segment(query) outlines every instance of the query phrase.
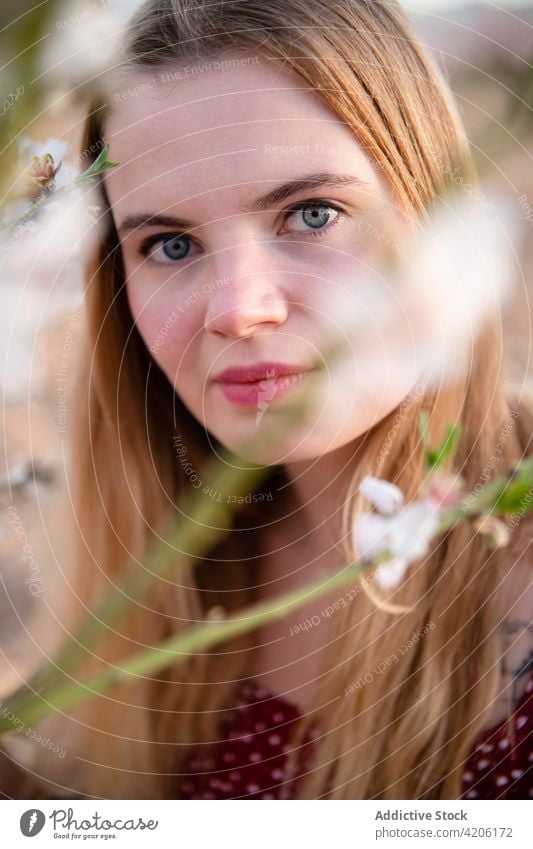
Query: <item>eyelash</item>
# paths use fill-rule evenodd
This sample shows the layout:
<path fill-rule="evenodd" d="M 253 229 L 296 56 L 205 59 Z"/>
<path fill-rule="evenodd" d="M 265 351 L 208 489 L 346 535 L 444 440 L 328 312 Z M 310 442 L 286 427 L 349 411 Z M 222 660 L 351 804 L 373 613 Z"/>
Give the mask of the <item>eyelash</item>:
<path fill-rule="evenodd" d="M 284 211 L 283 216 L 284 224 L 289 217 L 300 210 L 316 206 L 320 206 L 335 210 L 339 214 L 332 223 L 327 223 L 322 227 L 306 232 L 299 233 L 299 236 L 305 239 L 321 237 L 331 230 L 341 219 L 345 213 L 340 207 L 333 203 L 322 199 L 312 199 L 297 203 L 289 209 Z M 187 234 L 179 233 L 164 233 L 155 234 L 146 238 L 141 244 L 139 248 L 139 254 L 146 258 L 151 250 L 157 244 L 184 236 L 193 241 Z M 174 260 L 176 264 L 182 260 Z"/>

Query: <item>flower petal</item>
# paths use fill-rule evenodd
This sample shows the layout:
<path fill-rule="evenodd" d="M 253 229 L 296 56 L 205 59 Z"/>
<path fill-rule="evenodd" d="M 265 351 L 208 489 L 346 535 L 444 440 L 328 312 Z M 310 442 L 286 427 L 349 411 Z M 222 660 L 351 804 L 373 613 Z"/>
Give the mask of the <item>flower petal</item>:
<path fill-rule="evenodd" d="M 362 481 L 359 488 L 364 497 L 368 500 L 384 515 L 396 512 L 402 508 L 404 501 L 404 497 L 402 491 L 395 485 L 389 482 L 370 476 L 365 476 Z"/>
<path fill-rule="evenodd" d="M 364 562 L 369 562 L 389 549 L 389 520 L 386 518 L 374 513 L 362 513 L 357 517 L 354 528 L 355 545 L 359 556 Z"/>
<path fill-rule="evenodd" d="M 426 553 L 437 528 L 440 514 L 431 501 L 422 500 L 409 503 L 406 507 L 391 520 L 390 533 L 390 549 L 396 555 L 405 557 L 411 562 L 420 558 Z"/>
<path fill-rule="evenodd" d="M 388 561 L 380 564 L 376 569 L 374 573 L 374 577 L 380 588 L 386 590 L 394 588 L 401 582 L 409 565 L 407 559 L 399 557 L 395 557 Z"/>
<path fill-rule="evenodd" d="M 67 151 L 69 146 L 67 142 L 51 137 L 43 142 L 33 140 L 26 136 L 19 141 L 18 148 L 18 157 L 29 163 L 34 155 L 43 156 L 49 152 L 52 156 L 56 167 Z"/>
<path fill-rule="evenodd" d="M 475 519 L 473 525 L 478 532 L 485 536 L 489 545 L 494 548 L 505 547 L 509 542 L 511 534 L 509 527 L 499 518 L 491 514 L 485 514 Z"/>

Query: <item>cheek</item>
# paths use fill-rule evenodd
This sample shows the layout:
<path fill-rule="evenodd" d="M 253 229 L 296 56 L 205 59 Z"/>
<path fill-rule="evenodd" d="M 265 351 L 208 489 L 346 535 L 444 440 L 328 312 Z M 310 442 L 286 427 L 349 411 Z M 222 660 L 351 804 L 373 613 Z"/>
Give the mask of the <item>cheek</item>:
<path fill-rule="evenodd" d="M 367 286 L 367 277 L 366 264 L 355 256 L 339 251 L 329 251 L 327 257 L 322 257 L 314 265 L 312 272 L 307 271 L 293 291 L 293 297 L 295 304 L 303 305 L 308 312 L 313 339 L 320 348 L 326 350 L 343 340 L 350 328 L 351 317 L 361 311 L 361 301 Z"/>
<path fill-rule="evenodd" d="M 188 359 L 192 356 L 200 324 L 200 312 L 198 306 L 186 306 L 175 294 L 167 295 L 162 291 L 154 295 L 128 281 L 127 294 L 131 313 L 138 330 L 154 360 L 174 384 L 179 381 L 179 375 Z"/>

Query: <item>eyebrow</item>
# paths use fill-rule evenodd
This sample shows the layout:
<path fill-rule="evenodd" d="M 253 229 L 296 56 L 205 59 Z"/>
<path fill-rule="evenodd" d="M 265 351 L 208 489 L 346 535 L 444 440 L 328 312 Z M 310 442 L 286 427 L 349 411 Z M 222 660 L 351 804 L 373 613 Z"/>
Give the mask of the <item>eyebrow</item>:
<path fill-rule="evenodd" d="M 353 175 L 324 172 L 318 172 L 293 179 L 276 187 L 244 207 L 243 212 L 256 212 L 265 211 L 273 208 L 294 194 L 326 186 L 332 187 L 343 186 L 369 187 L 369 183 Z M 172 216 L 144 212 L 127 216 L 118 228 L 119 235 L 147 226 L 154 226 L 175 227 L 181 229 L 189 229 L 196 226 L 191 222 Z"/>

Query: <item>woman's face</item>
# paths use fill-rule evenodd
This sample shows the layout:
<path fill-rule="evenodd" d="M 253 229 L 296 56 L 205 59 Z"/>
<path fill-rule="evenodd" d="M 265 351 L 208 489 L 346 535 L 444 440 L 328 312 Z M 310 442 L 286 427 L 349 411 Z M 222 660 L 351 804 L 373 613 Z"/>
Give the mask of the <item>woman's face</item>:
<path fill-rule="evenodd" d="M 383 279 L 374 273 L 381 245 L 403 226 L 402 217 L 378 171 L 348 128 L 305 81 L 270 58 L 252 57 L 135 76 L 113 93 L 105 134 L 110 146 L 109 159 L 121 164 L 104 177 L 121 243 L 129 304 L 141 337 L 188 409 L 221 444 L 260 463 L 285 462 L 315 458 L 349 443 L 394 409 L 407 394 L 417 378 L 407 373 L 404 381 L 388 376 L 386 368 L 364 374 L 372 344 L 386 353 L 387 340 L 375 309 Z M 296 419 L 294 402 L 301 400 L 308 404 Z"/>

